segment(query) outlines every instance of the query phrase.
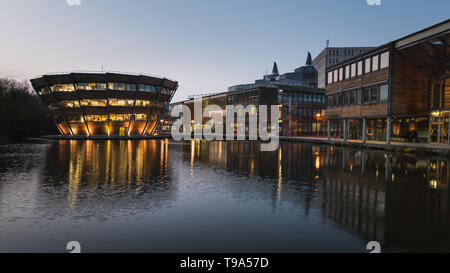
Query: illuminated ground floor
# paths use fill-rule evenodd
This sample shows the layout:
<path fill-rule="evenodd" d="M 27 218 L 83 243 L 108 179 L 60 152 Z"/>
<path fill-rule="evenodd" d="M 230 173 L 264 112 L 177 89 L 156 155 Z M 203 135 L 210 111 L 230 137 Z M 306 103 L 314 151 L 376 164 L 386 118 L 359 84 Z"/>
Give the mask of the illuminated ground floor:
<path fill-rule="evenodd" d="M 372 141 L 384 142 L 388 144 L 392 142 L 407 143 L 450 144 L 450 140 L 448 132 L 450 125 L 450 109 L 444 109 L 430 112 L 428 116 L 404 116 L 360 118 L 331 119 L 327 121 L 327 135 L 329 139 L 341 139 L 345 141 L 350 140 L 359 140 L 363 142 Z"/>

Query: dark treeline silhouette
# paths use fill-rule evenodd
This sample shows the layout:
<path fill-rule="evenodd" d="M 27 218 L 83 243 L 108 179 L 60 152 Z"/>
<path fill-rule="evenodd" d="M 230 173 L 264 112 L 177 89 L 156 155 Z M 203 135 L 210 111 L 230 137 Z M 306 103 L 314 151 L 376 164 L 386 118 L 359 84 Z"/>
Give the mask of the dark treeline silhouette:
<path fill-rule="evenodd" d="M 57 134 L 57 130 L 50 119 L 46 108 L 31 88 L 29 84 L 25 82 L 21 83 L 7 78 L 0 78 L 0 143 L 9 143 L 22 141 L 27 138 L 51 134 Z"/>

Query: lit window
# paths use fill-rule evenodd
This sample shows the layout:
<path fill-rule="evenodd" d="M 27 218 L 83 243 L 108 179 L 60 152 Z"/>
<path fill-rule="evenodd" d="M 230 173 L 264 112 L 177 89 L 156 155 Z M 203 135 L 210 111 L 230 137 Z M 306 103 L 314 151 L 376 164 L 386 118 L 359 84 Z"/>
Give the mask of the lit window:
<path fill-rule="evenodd" d="M 43 94 L 50 94 L 50 88 L 48 87 L 44 87 L 43 89 L 42 87 L 40 93 Z"/>
<path fill-rule="evenodd" d="M 88 84 L 86 83 L 78 83 L 77 85 L 77 89 L 80 90 L 87 90 L 88 86 Z"/>
<path fill-rule="evenodd" d="M 108 89 L 111 90 L 118 90 L 118 84 L 116 83 L 110 83 L 112 82 L 108 83 Z"/>
<path fill-rule="evenodd" d="M 97 90 L 97 84 L 95 83 L 89 83 L 88 86 L 88 90 Z"/>
<path fill-rule="evenodd" d="M 134 117 L 136 117 L 136 120 L 146 120 L 146 116 L 148 115 L 144 114 L 138 114 Z"/>
<path fill-rule="evenodd" d="M 56 92 L 70 92 L 75 91 L 73 84 L 55 84 L 57 85 L 53 85 L 53 91 Z"/>
<path fill-rule="evenodd" d="M 106 90 L 106 83 L 97 83 L 97 90 Z"/>

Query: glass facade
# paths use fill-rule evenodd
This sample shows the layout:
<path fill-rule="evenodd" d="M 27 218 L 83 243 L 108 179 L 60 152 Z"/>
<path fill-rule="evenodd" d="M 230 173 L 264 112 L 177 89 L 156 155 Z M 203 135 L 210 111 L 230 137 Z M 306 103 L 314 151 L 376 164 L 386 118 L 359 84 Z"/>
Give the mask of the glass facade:
<path fill-rule="evenodd" d="M 326 131 L 326 126 L 324 126 L 323 111 L 325 103 L 325 97 L 323 93 L 312 93 L 304 91 L 292 91 L 284 90 L 278 94 L 278 100 L 280 107 L 280 136 L 324 136 Z"/>

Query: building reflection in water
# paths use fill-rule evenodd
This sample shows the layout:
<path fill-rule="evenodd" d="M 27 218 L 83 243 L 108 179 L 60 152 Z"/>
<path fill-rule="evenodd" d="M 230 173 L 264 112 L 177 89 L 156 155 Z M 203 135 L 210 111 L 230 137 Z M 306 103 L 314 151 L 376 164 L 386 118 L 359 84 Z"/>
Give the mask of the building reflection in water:
<path fill-rule="evenodd" d="M 448 158 L 422 158 L 404 154 L 395 154 L 378 151 L 355 150 L 348 148 L 333 147 L 294 143 L 281 143 L 278 152 L 259 152 L 259 143 L 245 142 L 201 142 L 190 145 L 191 155 L 196 154 L 195 161 L 191 160 L 192 167 L 198 164 L 206 164 L 225 169 L 238 175 L 248 175 L 249 179 L 255 176 L 274 182 L 274 193 L 272 197 L 275 209 L 277 201 L 289 202 L 303 208 L 305 217 L 309 215 L 311 208 L 319 208 L 322 217 L 350 233 L 358 236 L 365 242 L 373 240 L 379 241 L 387 251 L 436 251 L 436 245 L 440 251 L 450 251 L 450 218 L 448 185 L 450 172 Z"/>
<path fill-rule="evenodd" d="M 318 216 L 335 230 L 343 230 L 360 238 L 362 243 L 375 240 L 381 243 L 385 251 L 450 251 L 450 214 L 448 190 L 450 167 L 448 158 L 416 156 L 378 151 L 282 142 L 277 152 L 261 152 L 258 142 L 216 142 L 194 141 L 183 143 L 172 143 L 167 141 L 61 141 L 48 146 L 45 168 L 43 172 L 42 187 L 47 190 L 54 188 L 67 190 L 67 203 L 70 210 L 76 211 L 82 207 L 109 210 L 103 205 L 127 198 L 119 207 L 133 211 L 171 204 L 180 188 L 178 184 L 186 181 L 185 177 L 176 177 L 178 168 L 185 169 L 180 171 L 185 176 L 206 180 L 210 178 L 199 177 L 205 173 L 214 173 L 219 191 L 245 195 L 250 194 L 258 200 L 269 201 L 274 213 L 287 204 L 301 217 Z"/>
<path fill-rule="evenodd" d="M 138 196 L 145 191 L 154 190 L 164 190 L 160 184 L 164 181 L 171 181 L 166 179 L 169 175 L 168 157 L 169 141 L 92 141 L 88 140 L 86 141 L 61 141 L 56 145 L 49 146 L 51 150 L 50 153 L 57 155 L 56 157 L 49 157 L 48 167 L 48 171 L 53 177 L 56 168 L 61 173 L 66 173 L 68 184 L 68 194 L 67 198 L 69 207 L 75 210 L 79 196 L 80 189 L 88 189 L 88 194 L 96 195 L 95 189 L 102 188 L 103 192 L 106 187 L 111 194 L 111 198 L 121 194 L 133 190 Z M 169 190 L 170 185 L 166 187 Z M 85 196 L 86 199 L 91 196 Z"/>

